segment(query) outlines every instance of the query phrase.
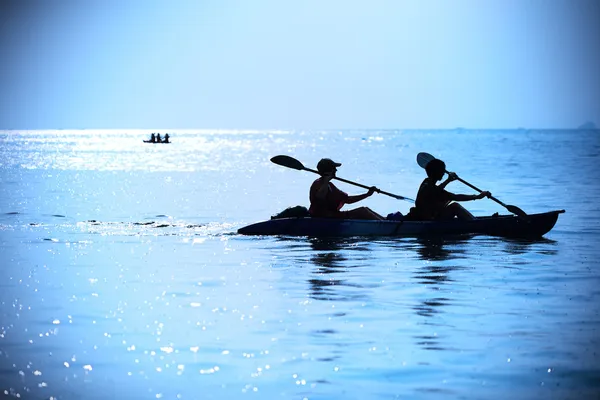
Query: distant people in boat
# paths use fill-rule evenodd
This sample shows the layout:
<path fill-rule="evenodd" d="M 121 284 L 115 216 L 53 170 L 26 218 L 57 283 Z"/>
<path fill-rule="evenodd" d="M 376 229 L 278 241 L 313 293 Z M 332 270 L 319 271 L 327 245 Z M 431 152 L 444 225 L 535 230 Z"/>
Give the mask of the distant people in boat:
<path fill-rule="evenodd" d="M 365 206 L 354 209 L 345 211 L 340 210 L 346 204 L 352 204 L 367 198 L 379 189 L 375 187 L 370 187 L 367 193 L 351 196 L 337 188 L 331 181 L 336 176 L 337 168 L 342 165 L 328 158 L 323 158 L 318 162 L 317 167 L 318 173 L 322 176 L 313 182 L 310 189 L 310 203 L 309 214 L 313 217 L 352 219 L 384 220 L 385 218 Z"/>
<path fill-rule="evenodd" d="M 475 218 L 469 211 L 456 202 L 476 200 L 491 196 L 490 192 L 484 191 L 476 195 L 456 194 L 446 191 L 445 188 L 448 184 L 458 178 L 456 174 L 452 172 L 448 172 L 448 178 L 443 182 L 438 185 L 435 184 L 442 179 L 446 171 L 446 164 L 441 160 L 435 158 L 426 165 L 426 170 L 427 176 L 421 184 L 416 197 L 415 206 L 411 208 L 407 218 L 413 220 L 440 220 L 451 219 L 455 217 L 464 220 L 471 220 Z"/>
<path fill-rule="evenodd" d="M 152 133 L 150 139 L 151 140 L 144 140 L 144 142 L 149 143 L 171 143 L 169 140 L 170 137 L 169 134 L 165 134 L 164 140 L 161 139 L 160 133 L 159 133 L 155 135 L 155 133 Z"/>

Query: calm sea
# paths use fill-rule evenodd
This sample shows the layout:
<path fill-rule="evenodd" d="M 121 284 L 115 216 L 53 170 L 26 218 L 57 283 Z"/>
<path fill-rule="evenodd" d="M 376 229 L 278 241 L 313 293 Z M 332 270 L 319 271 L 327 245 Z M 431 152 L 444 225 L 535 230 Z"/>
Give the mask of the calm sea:
<path fill-rule="evenodd" d="M 169 131 L 173 144 L 143 144 L 151 130 L 63 131 L 0 131 L 0 396 L 28 399 L 499 399 L 579 399 L 600 397 L 600 184 L 598 178 L 600 131 L 351 130 L 329 131 Z M 288 154 L 313 169 L 322 156 L 341 162 L 340 177 L 412 198 L 425 174 L 414 159 L 423 150 L 445 160 L 448 168 L 469 182 L 530 213 L 565 209 L 553 230 L 541 241 L 518 241 L 484 236 L 431 240 L 410 238 L 327 240 L 275 237 L 245 237 L 235 234 L 238 227 L 267 218 L 289 206 L 308 205 L 308 189 L 316 175 L 278 166 L 268 161 L 273 155 Z M 361 203 L 383 214 L 408 211 L 412 204 L 377 194 Z M 507 211 L 488 199 L 465 204 L 476 216 Z M 447 188 L 458 193 L 473 193 L 457 181 Z M 365 190 L 342 183 L 338 186 L 354 195 Z"/>

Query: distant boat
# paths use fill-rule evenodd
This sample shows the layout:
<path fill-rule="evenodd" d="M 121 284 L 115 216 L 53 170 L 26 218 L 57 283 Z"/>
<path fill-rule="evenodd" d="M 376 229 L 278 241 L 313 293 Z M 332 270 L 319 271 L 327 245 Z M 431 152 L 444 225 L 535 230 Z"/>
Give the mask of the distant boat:
<path fill-rule="evenodd" d="M 161 141 L 160 135 L 161 134 L 159 134 L 155 136 L 155 133 L 152 133 L 151 138 L 150 140 L 143 140 L 144 143 L 163 144 L 167 144 L 171 143 L 169 139 L 170 139 L 170 135 L 166 134 L 163 141 L 162 139 Z"/>
<path fill-rule="evenodd" d="M 161 144 L 169 144 L 173 143 L 170 141 L 164 142 L 166 141 L 157 142 L 159 141 L 154 141 L 154 142 L 150 140 L 143 140 L 144 143 Z"/>

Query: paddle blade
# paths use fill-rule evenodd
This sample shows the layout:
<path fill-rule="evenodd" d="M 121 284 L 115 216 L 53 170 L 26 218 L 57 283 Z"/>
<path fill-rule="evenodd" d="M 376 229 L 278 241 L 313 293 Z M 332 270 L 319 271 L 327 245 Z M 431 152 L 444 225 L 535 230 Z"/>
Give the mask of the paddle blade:
<path fill-rule="evenodd" d="M 276 164 L 286 167 L 298 170 L 304 170 L 305 168 L 301 162 L 289 156 L 283 155 L 278 155 L 271 158 L 270 161 Z"/>
<path fill-rule="evenodd" d="M 520 208 L 513 205 L 507 205 L 505 206 L 508 211 L 520 217 L 526 217 L 529 215 L 526 213 L 521 209 Z"/>
<path fill-rule="evenodd" d="M 390 196 L 398 200 L 403 200 L 414 203 L 415 201 L 415 200 L 410 198 L 398 195 L 392 195 Z"/>
<path fill-rule="evenodd" d="M 417 156 L 417 164 L 423 168 L 426 168 L 427 164 L 431 161 L 435 159 L 435 157 L 430 154 L 424 152 L 420 152 Z"/>

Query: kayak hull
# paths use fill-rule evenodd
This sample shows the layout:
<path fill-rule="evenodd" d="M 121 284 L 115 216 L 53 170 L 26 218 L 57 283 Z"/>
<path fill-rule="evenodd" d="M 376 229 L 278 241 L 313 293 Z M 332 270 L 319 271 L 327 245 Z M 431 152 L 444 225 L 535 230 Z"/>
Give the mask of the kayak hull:
<path fill-rule="evenodd" d="M 473 221 L 465 221 L 456 219 L 445 221 L 398 221 L 354 220 L 303 217 L 304 218 L 289 218 L 273 219 L 249 225 L 239 229 L 238 233 L 244 235 L 270 235 L 324 237 L 387 236 L 406 237 L 475 234 L 521 238 L 539 238 L 549 232 L 554 226 L 559 216 L 565 210 L 557 210 L 544 213 L 531 214 L 524 218 L 512 215 L 476 217 Z"/>

